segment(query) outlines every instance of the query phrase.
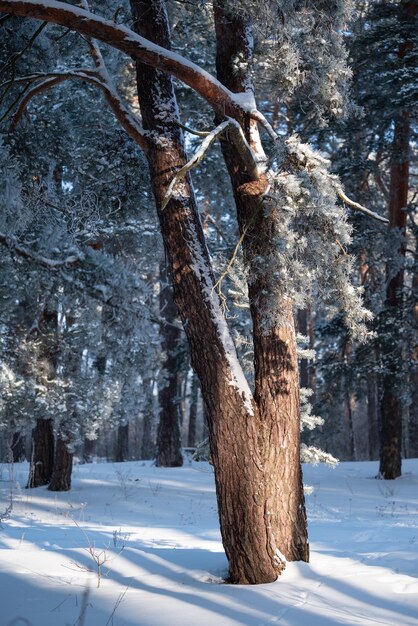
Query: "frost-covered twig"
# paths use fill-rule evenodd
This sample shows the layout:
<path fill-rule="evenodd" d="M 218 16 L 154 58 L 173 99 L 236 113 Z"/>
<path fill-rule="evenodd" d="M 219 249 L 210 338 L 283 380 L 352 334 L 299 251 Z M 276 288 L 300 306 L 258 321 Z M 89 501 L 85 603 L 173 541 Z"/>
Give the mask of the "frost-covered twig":
<path fill-rule="evenodd" d="M 218 279 L 212 288 L 214 289 L 218 288 L 220 292 L 222 282 L 229 272 L 237 256 L 240 247 L 245 237 L 248 228 L 245 228 L 242 233 L 234 249 L 233 253 L 230 258 L 224 271 Z"/>
<path fill-rule="evenodd" d="M 207 135 L 193 156 L 183 167 L 178 170 L 170 184 L 164 197 L 161 208 L 165 209 L 172 196 L 176 185 L 185 175 L 199 164 L 214 141 L 220 136 L 227 131 L 229 138 L 233 141 L 237 148 L 244 165 L 251 176 L 256 176 L 258 172 L 258 164 L 238 122 L 231 118 L 227 118 L 211 131 Z"/>
<path fill-rule="evenodd" d="M 350 199 L 344 192 L 341 187 L 335 184 L 335 181 L 333 185 L 337 195 L 340 199 L 343 202 L 352 208 L 359 211 L 372 218 L 383 223 L 388 224 L 389 220 L 370 210 L 358 203 Z"/>
<path fill-rule="evenodd" d="M 176 125 L 181 128 L 188 133 L 198 136 L 203 137 L 207 137 L 210 133 L 210 131 L 201 131 L 194 129 L 192 129 L 184 125 L 179 122 L 175 122 Z"/>

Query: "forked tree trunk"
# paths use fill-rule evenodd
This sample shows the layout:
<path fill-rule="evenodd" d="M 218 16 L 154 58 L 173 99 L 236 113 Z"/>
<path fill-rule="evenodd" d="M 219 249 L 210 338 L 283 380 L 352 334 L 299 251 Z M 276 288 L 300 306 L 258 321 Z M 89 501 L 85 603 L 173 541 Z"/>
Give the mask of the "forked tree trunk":
<path fill-rule="evenodd" d="M 57 436 L 55 451 L 54 466 L 48 490 L 53 491 L 67 491 L 71 489 L 71 481 L 73 461 L 73 453 L 69 451 L 67 440 L 65 436 Z"/>
<path fill-rule="evenodd" d="M 138 64 L 139 97 L 145 134 L 138 142 L 146 145 L 154 193 L 173 284 L 174 296 L 188 338 L 193 366 L 199 377 L 208 421 L 223 542 L 229 561 L 230 581 L 237 583 L 265 583 L 275 580 L 286 564 L 284 558 L 305 560 L 309 557 L 299 455 L 299 393 L 292 306 L 285 298 L 279 302 L 282 324 L 266 328 L 263 312 L 263 285 L 265 277 L 257 266 L 255 252 L 272 252 L 271 223 L 264 219 L 260 200 L 266 185 L 264 178 L 257 176 L 244 145 L 235 132 L 238 147 L 230 154 L 229 167 L 236 195 L 241 232 L 248 227 L 245 245 L 246 260 L 253 279 L 250 296 L 256 358 L 256 384 L 254 397 L 242 372 L 218 297 L 214 289 L 214 277 L 189 177 L 178 183 L 175 192 L 167 206 L 163 209 L 166 192 L 175 172 L 185 164 L 186 158 L 171 78 L 160 71 Z M 0 0 L 0 7 L 15 14 L 32 15 L 71 27 L 89 36 L 96 36 L 133 56 L 167 69 L 202 94 L 218 110 L 234 116 L 243 110 L 224 89 L 190 64 L 149 47 L 145 49 L 125 32 L 104 21 L 91 19 L 71 7 L 61 8 Z M 168 21 L 163 0 L 131 0 L 135 27 L 141 34 L 167 48 L 170 44 Z M 248 33 L 237 22 L 238 34 L 229 26 L 223 34 L 234 42 L 228 64 L 229 80 L 240 63 L 240 56 L 234 54 L 245 40 L 245 52 L 249 47 Z M 258 130 L 243 118 L 243 127 L 247 135 Z M 239 161 L 242 172 L 233 172 Z"/>
<path fill-rule="evenodd" d="M 208 419 L 222 537 L 229 564 L 229 580 L 235 583 L 263 583 L 275 580 L 284 567 L 283 553 L 289 559 L 307 558 L 306 525 L 299 458 L 299 420 L 294 418 L 299 414 L 298 377 L 292 311 L 286 308 L 285 315 L 289 324 L 273 331 L 267 338 L 256 323 L 257 342 L 263 346 L 257 365 L 257 396 L 263 411 L 258 409 L 242 373 L 214 286 L 213 273 L 189 178 L 178 184 L 176 192 L 166 207 L 161 209 L 165 193 L 175 171 L 186 163 L 182 134 L 177 124 L 178 114 L 171 79 L 160 71 L 138 64 L 138 92 L 144 128 L 149 132 L 148 158 L 161 227 L 172 277 L 175 298 L 190 346 L 192 364 L 199 377 Z M 140 34 L 166 47 L 170 46 L 168 24 L 164 4 L 159 0 L 131 1 L 135 28 Z M 287 447 L 285 454 L 279 448 L 284 442 Z M 278 369 L 272 378 L 271 370 L 276 364 Z M 286 494 L 281 490 L 286 482 Z M 269 340 L 274 337 L 273 349 Z M 277 409 L 282 411 L 277 420 Z"/>
<path fill-rule="evenodd" d="M 161 281 L 160 304 L 160 314 L 166 323 L 161 328 L 161 346 L 166 355 L 163 366 L 166 380 L 162 382 L 158 395 L 160 412 L 157 439 L 157 445 L 156 466 L 167 467 L 177 467 L 182 466 L 183 462 L 181 451 L 180 414 L 180 391 L 179 378 L 180 358 L 179 351 L 181 336 L 181 330 L 175 326 L 178 316 L 178 311 L 173 299 L 171 286 L 167 284 L 167 276 L 165 268 L 161 267 L 160 274 Z"/>
<path fill-rule="evenodd" d="M 52 475 L 54 459 L 54 445 L 53 424 L 51 419 L 38 419 L 32 433 L 31 456 L 28 482 L 26 488 L 33 488 L 49 484 Z"/>

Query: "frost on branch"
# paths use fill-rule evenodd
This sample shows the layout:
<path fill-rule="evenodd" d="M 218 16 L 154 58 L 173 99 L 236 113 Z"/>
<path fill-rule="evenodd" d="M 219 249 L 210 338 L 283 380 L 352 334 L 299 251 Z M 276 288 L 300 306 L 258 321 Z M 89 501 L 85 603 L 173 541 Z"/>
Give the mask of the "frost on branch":
<path fill-rule="evenodd" d="M 266 218 L 269 222 L 271 234 L 276 243 L 271 252 L 258 260 L 258 270 L 271 276 L 271 294 L 265 313 L 270 325 L 280 321 L 280 302 L 289 297 L 296 308 L 303 309 L 312 298 L 343 312 L 347 326 L 353 337 L 361 341 L 369 337 L 365 322 L 371 318 L 371 314 L 363 307 L 360 289 L 352 285 L 353 262 L 346 250 L 351 242 L 351 229 L 346 219 L 344 208 L 337 204 L 336 189 L 338 181 L 329 171 L 329 162 L 311 149 L 309 145 L 301 143 L 297 136 L 291 136 L 277 151 L 277 170 L 271 174 L 271 186 L 265 197 L 264 208 Z"/>
<path fill-rule="evenodd" d="M 305 444 L 301 444 L 301 461 L 307 463 L 311 464 L 316 465 L 320 463 L 325 463 L 334 467 L 338 464 L 338 460 L 330 454 L 323 451 L 313 446 L 308 446 Z"/>
<path fill-rule="evenodd" d="M 251 21 L 258 36 L 259 71 L 266 71 L 268 75 L 273 77 L 278 99 L 283 102 L 292 95 L 297 108 L 303 110 L 305 116 L 320 126 L 326 126 L 329 119 L 345 116 L 355 108 L 349 99 L 348 90 L 351 74 L 347 61 L 347 51 L 344 44 L 344 35 L 352 12 L 353 4 L 350 0 L 277 0 L 244 0 L 238 4 L 232 0 L 228 0 L 231 5 L 231 10 L 239 11 Z"/>
<path fill-rule="evenodd" d="M 301 427 L 301 431 L 306 429 L 309 430 L 314 430 L 316 427 L 324 424 L 324 419 L 318 416 L 312 414 L 312 406 L 309 399 L 313 394 L 313 389 L 301 387 L 300 390 L 300 407 Z"/>

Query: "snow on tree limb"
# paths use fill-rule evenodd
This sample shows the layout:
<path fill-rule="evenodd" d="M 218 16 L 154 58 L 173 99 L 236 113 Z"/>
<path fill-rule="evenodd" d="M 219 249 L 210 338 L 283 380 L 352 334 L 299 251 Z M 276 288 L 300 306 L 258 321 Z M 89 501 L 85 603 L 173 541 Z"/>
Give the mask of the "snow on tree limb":
<path fill-rule="evenodd" d="M 189 86 L 202 96 L 218 113 L 234 117 L 245 112 L 252 116 L 247 103 L 241 104 L 238 98 L 209 73 L 194 63 L 176 53 L 155 44 L 126 27 L 105 19 L 81 8 L 66 3 L 53 0 L 0 0 L 0 12 L 43 20 L 63 26 L 87 36 L 104 42 L 125 53 L 134 59 L 158 69 L 165 71 Z"/>
<path fill-rule="evenodd" d="M 19 256 L 25 259 L 34 261 L 39 265 L 48 269 L 53 270 L 63 267 L 74 265 L 83 260 L 83 255 L 71 255 L 61 260 L 50 259 L 31 250 L 27 247 L 18 243 L 13 237 L 10 237 L 3 233 L 0 233 L 0 243 Z"/>
<path fill-rule="evenodd" d="M 368 216 L 374 219 L 383 223 L 388 224 L 390 220 L 376 213 L 356 202 L 350 199 L 339 186 L 334 186 L 336 192 L 338 197 L 346 204 L 352 208 L 363 213 Z"/>

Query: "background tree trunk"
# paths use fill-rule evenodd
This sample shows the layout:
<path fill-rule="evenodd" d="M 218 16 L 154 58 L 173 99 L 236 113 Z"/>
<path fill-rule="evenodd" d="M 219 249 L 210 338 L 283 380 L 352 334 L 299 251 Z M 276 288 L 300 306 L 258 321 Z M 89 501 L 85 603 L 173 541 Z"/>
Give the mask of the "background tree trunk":
<path fill-rule="evenodd" d="M 160 313 L 166 323 L 162 325 L 160 330 L 162 338 L 161 346 L 165 354 L 164 367 L 165 380 L 160 387 L 158 394 L 160 411 L 157 438 L 157 446 L 156 465 L 164 467 L 175 467 L 182 466 L 183 462 L 181 450 L 180 415 L 180 387 L 179 383 L 181 330 L 175 326 L 179 315 L 173 299 L 171 286 L 167 283 L 168 277 L 162 265 L 160 272 L 161 291 L 160 296 Z"/>
<path fill-rule="evenodd" d="M 386 304 L 386 322 L 391 339 L 385 339 L 383 349 L 383 355 L 386 373 L 383 378 L 383 392 L 381 404 L 381 444 L 379 474 L 383 479 L 394 479 L 401 475 L 402 417 L 402 390 L 400 370 L 403 357 L 402 338 L 394 332 L 394 328 L 400 328 L 402 316 L 404 277 L 404 266 L 393 274 L 393 267 L 389 263 L 388 272 L 388 281 Z M 395 122 L 392 156 L 389 209 L 390 222 L 389 229 L 396 229 L 401 239 L 398 251 L 398 255 L 403 259 L 405 255 L 406 245 L 405 239 L 409 182 L 409 156 L 410 122 L 408 113 L 403 113 Z M 399 260 L 395 258 L 394 263 L 398 266 Z"/>
<path fill-rule="evenodd" d="M 38 419 L 35 427 L 32 431 L 32 444 L 29 475 L 27 488 L 33 488 L 49 484 L 52 475 L 54 460 L 54 445 L 53 424 L 51 419 Z"/>
<path fill-rule="evenodd" d="M 69 451 L 67 439 L 62 435 L 57 437 L 55 452 L 53 471 L 48 489 L 51 491 L 67 491 L 71 489 L 71 480 L 73 461 L 73 453 Z"/>
<path fill-rule="evenodd" d="M 14 432 L 12 436 L 12 440 L 11 441 L 10 446 L 12 457 L 13 462 L 16 463 L 21 462 L 25 457 L 25 435 L 21 432 Z"/>

